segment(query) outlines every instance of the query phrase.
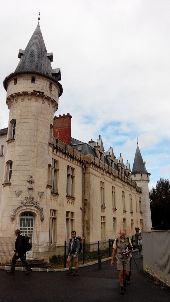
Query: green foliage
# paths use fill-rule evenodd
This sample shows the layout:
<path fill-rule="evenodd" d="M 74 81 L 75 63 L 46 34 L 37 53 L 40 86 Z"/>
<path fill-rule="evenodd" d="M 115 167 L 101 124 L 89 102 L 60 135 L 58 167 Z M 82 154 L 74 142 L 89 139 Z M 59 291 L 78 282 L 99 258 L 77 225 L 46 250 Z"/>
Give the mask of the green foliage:
<path fill-rule="evenodd" d="M 154 229 L 156 229 L 165 230 L 170 229 L 170 184 L 169 180 L 165 179 L 160 179 L 157 183 L 155 188 L 152 189 L 150 193 L 151 207 L 151 211 L 152 225 Z"/>

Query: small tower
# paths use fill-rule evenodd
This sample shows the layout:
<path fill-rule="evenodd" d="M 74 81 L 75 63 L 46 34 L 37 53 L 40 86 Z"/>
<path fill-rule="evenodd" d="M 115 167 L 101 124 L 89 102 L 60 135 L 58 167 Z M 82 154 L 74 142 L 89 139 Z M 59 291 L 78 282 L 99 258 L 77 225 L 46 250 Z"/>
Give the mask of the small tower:
<path fill-rule="evenodd" d="M 150 173 L 147 172 L 139 147 L 137 141 L 137 146 L 136 150 L 135 157 L 132 170 L 132 179 L 136 181 L 137 185 L 142 188 L 141 208 L 141 210 L 143 214 L 143 231 L 150 231 L 151 229 L 151 216 L 150 207 L 149 190 L 148 186 Z"/>
<path fill-rule="evenodd" d="M 52 163 L 52 159 L 50 156 L 50 136 L 54 114 L 58 107 L 58 100 L 62 93 L 62 87 L 59 82 L 61 79 L 60 69 L 52 69 L 51 64 L 53 60 L 53 54 L 47 52 L 41 31 L 39 22 L 25 50 L 19 50 L 18 57 L 20 61 L 15 71 L 5 78 L 4 83 L 4 87 L 7 92 L 7 97 L 6 102 L 9 109 L 9 119 L 7 139 L 7 151 L 5 157 L 5 161 L 4 178 L 2 196 L 0 207 L 0 236 L 13 237 L 15 228 L 20 228 L 22 232 L 26 234 L 29 230 L 33 242 L 39 246 L 47 244 L 49 240 L 49 230 L 48 226 L 49 218 L 49 202 L 48 198 L 49 194 L 47 186 L 48 178 L 48 168 Z"/>

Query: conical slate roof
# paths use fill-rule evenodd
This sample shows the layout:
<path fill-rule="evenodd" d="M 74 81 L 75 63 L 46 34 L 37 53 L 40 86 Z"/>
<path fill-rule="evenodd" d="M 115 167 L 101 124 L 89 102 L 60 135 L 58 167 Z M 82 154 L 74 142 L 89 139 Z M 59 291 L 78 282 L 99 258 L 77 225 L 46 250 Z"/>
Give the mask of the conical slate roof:
<path fill-rule="evenodd" d="M 4 86 L 6 90 L 7 88 L 7 84 L 9 79 L 12 77 L 22 73 L 35 73 L 40 74 L 47 77 L 51 79 L 57 83 L 60 89 L 60 96 L 62 93 L 62 87 L 60 83 L 57 82 L 61 80 L 61 75 L 60 70 L 59 68 L 55 69 L 52 69 L 51 63 L 53 60 L 53 54 L 51 53 L 47 53 L 46 47 L 43 38 L 39 23 L 38 24 L 34 32 L 25 49 L 26 50 L 21 50 L 20 48 L 18 56 L 20 58 L 20 62 L 15 70 L 15 72 L 6 77 L 4 81 Z"/>
<path fill-rule="evenodd" d="M 136 154 L 135 152 L 135 157 L 132 170 L 132 174 L 149 174 L 146 169 L 145 164 L 142 157 L 138 144 L 137 143 Z"/>
<path fill-rule="evenodd" d="M 25 51 L 20 51 L 19 53 L 20 61 L 15 71 L 16 72 L 27 72 L 25 71 L 38 72 L 47 75 L 52 76 L 52 70 L 51 63 L 48 57 L 47 56 L 47 52 L 43 38 L 39 24 L 38 24 L 30 40 L 29 41 Z"/>

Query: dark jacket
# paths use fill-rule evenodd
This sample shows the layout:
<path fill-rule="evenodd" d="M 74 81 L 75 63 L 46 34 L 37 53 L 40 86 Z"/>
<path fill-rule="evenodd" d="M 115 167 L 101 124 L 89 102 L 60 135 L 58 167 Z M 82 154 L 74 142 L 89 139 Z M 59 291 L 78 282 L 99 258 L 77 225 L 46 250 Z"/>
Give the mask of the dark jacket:
<path fill-rule="evenodd" d="M 18 235 L 15 242 L 15 252 L 19 254 L 25 254 L 26 252 L 24 243 L 23 236 L 22 235 Z"/>
<path fill-rule="evenodd" d="M 77 255 L 79 254 L 80 246 L 80 241 L 76 236 L 75 238 L 71 238 L 69 241 L 68 252 L 69 255 L 73 254 L 77 254 Z"/>

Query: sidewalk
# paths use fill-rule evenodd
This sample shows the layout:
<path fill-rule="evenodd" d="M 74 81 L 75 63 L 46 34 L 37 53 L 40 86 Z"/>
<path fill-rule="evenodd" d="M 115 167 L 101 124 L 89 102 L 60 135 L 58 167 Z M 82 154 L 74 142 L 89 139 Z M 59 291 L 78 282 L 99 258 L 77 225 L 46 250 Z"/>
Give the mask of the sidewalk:
<path fill-rule="evenodd" d="M 80 268 L 80 276 L 76 277 L 66 275 L 66 272 L 50 272 L 46 273 L 42 272 L 38 273 L 34 272 L 27 276 L 22 272 L 16 272 L 14 276 L 9 275 L 4 271 L 0 271 L 0 302 L 14 302 L 18 301 L 31 302 L 72 302 L 70 301 L 79 302 L 118 302 L 124 300 L 127 302 L 170 302 L 170 290 L 154 283 L 152 279 L 148 278 L 142 271 L 138 272 L 134 260 L 132 264 L 132 280 L 125 295 L 121 296 L 119 293 L 119 287 L 116 278 L 117 274 L 116 269 L 110 266 L 110 261 L 102 263 L 102 267 L 100 271 L 96 265 Z M 137 258 L 136 263 L 140 270 L 142 267 L 141 259 Z"/>

